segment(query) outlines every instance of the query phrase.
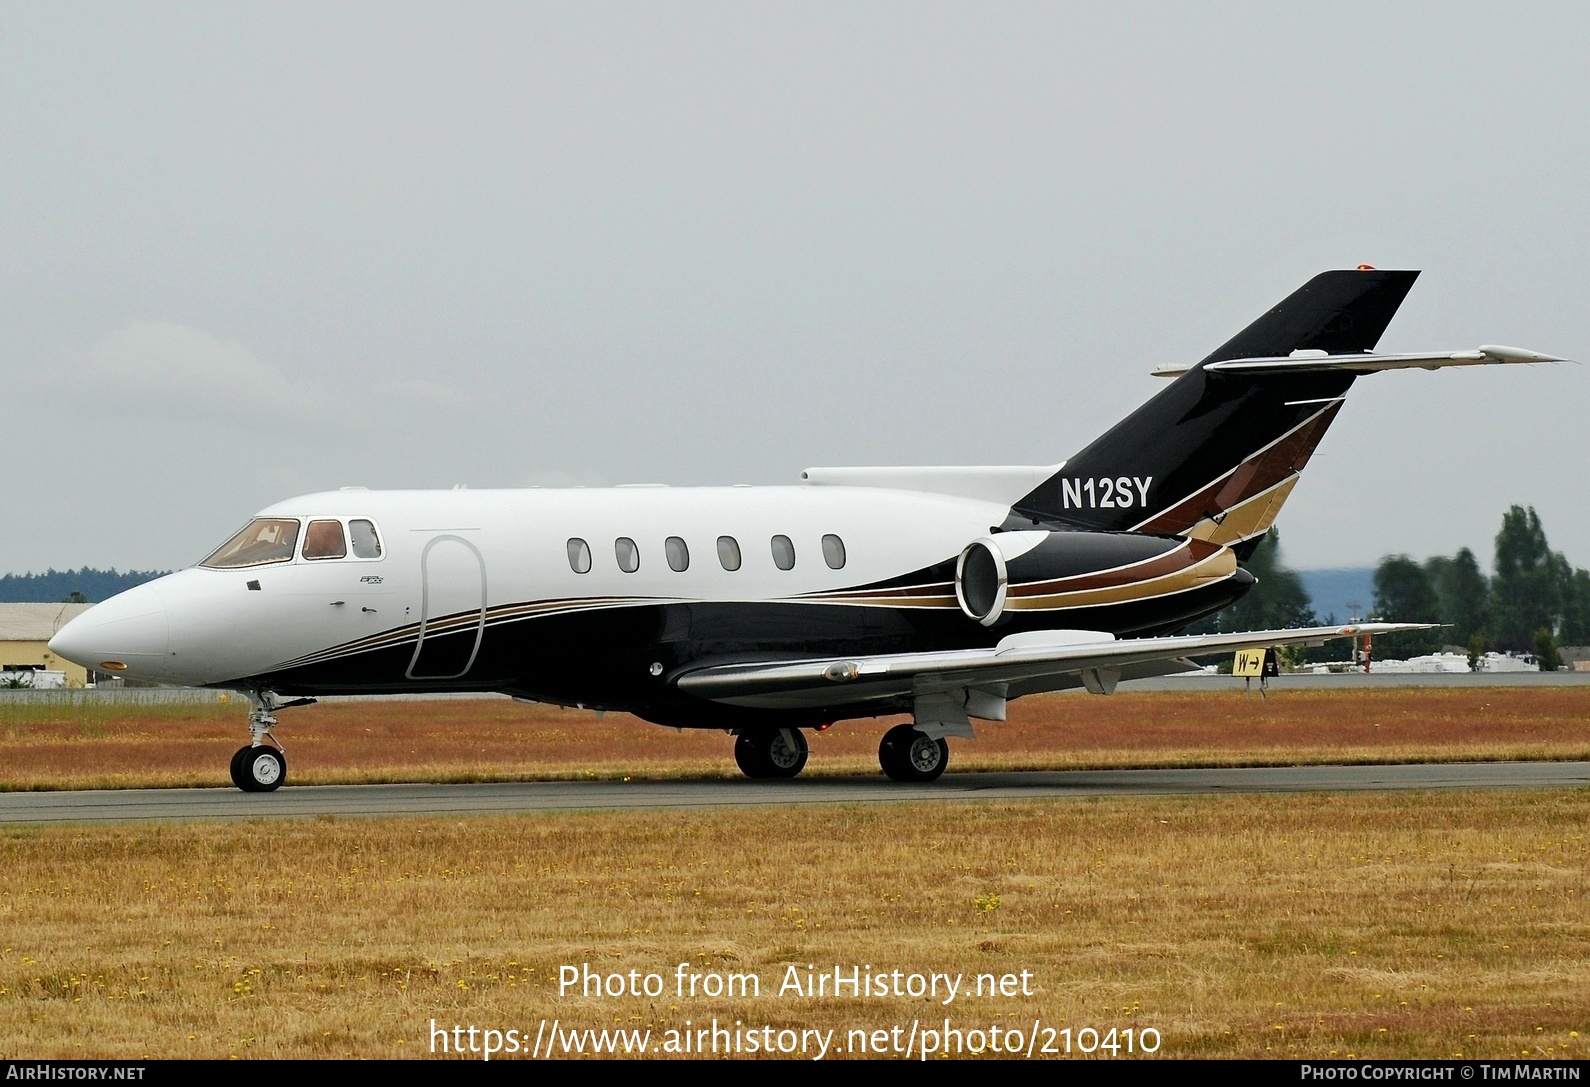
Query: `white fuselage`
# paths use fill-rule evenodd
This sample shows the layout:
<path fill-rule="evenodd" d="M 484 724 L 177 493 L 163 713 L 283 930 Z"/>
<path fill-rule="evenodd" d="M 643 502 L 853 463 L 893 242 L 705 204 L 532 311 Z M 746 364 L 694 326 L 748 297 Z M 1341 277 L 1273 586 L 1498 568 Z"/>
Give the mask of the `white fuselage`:
<path fill-rule="evenodd" d="M 380 534 L 380 558 L 306 559 L 300 542 L 291 560 L 235 569 L 189 568 L 135 588 L 91 609 L 57 635 L 56 651 L 93 669 L 120 663 L 122 675 L 164 683 L 219 684 L 268 673 L 289 662 L 445 614 L 582 601 L 731 602 L 785 601 L 822 591 L 873 583 L 954 558 L 970 540 L 985 535 L 1007 516 L 1007 505 L 939 494 L 863 486 L 766 487 L 388 491 L 353 489 L 301 496 L 261 510 L 260 518 L 369 520 Z M 633 573 L 620 569 L 616 540 L 633 540 L 640 560 Z M 669 536 L 685 541 L 687 568 L 673 570 L 664 549 Z M 584 540 L 590 551 L 590 569 L 576 573 L 569 554 L 570 540 Z M 795 553 L 792 568 L 780 569 L 773 554 L 775 536 L 787 537 Z M 742 558 L 738 570 L 724 569 L 718 538 L 732 538 Z M 824 558 L 824 535 L 843 541 L 844 565 L 836 570 Z"/>

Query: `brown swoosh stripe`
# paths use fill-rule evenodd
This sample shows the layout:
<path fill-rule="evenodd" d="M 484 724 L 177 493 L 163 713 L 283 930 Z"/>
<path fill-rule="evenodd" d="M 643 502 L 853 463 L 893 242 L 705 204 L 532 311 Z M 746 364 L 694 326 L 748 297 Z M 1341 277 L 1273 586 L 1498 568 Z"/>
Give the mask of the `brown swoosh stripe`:
<path fill-rule="evenodd" d="M 493 626 L 528 617 L 562 614 L 581 611 L 608 609 L 636 604 L 674 602 L 670 599 L 646 598 L 566 598 L 543 601 L 498 605 L 487 610 L 486 625 Z M 275 669 L 299 667 L 345 657 L 368 651 L 411 644 L 419 639 L 420 623 L 412 623 L 307 654 L 276 665 Z M 426 638 L 472 628 L 479 622 L 479 610 L 472 610 L 439 617 L 425 625 Z"/>
<path fill-rule="evenodd" d="M 1224 475 L 1180 502 L 1136 526 L 1133 531 L 1181 533 L 1203 520 L 1218 516 L 1239 503 L 1278 484 L 1288 476 L 1303 469 L 1341 407 L 1341 401 L 1329 405 Z"/>
<path fill-rule="evenodd" d="M 1186 540 L 1171 551 L 1129 564 L 1050 580 L 1013 584 L 1007 590 L 1011 599 L 1105 588 L 1135 583 L 1172 574 L 1195 566 L 1221 550 L 1219 546 L 1199 540 Z"/>
<path fill-rule="evenodd" d="M 1294 473 L 1272 488 L 1234 505 L 1216 518 L 1205 519 L 1186 531 L 1190 538 L 1230 546 L 1263 533 L 1272 525 L 1286 499 L 1301 477 Z"/>
<path fill-rule="evenodd" d="M 1088 589 L 1081 589 L 1007 599 L 1006 608 L 1019 611 L 1048 611 L 1131 602 L 1197 589 L 1231 577 L 1237 569 L 1236 555 L 1226 548 L 1215 548 L 1211 554 L 1187 567 L 1158 576 Z"/>
<path fill-rule="evenodd" d="M 918 595 L 906 596 L 885 595 L 881 593 L 845 593 L 804 596 L 785 601 L 789 603 L 877 606 L 899 608 L 937 608 L 948 607 L 955 608 L 959 607 L 952 589 L 946 596 L 941 585 L 939 591 L 932 594 L 922 593 Z"/>
<path fill-rule="evenodd" d="M 920 585 L 881 589 L 855 590 L 829 590 L 802 595 L 801 600 L 851 602 L 858 600 L 889 601 L 894 600 L 905 601 L 926 597 L 937 598 L 947 593 L 953 598 L 953 581 L 939 581 Z"/>

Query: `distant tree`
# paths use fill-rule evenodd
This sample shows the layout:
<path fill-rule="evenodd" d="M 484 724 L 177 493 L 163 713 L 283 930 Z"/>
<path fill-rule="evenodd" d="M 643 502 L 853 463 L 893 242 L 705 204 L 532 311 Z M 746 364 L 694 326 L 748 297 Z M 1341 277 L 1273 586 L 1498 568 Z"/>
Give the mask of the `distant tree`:
<path fill-rule="evenodd" d="M 1257 578 L 1256 584 L 1235 605 L 1182 629 L 1186 633 L 1238 632 L 1292 626 L 1314 625 L 1316 621 L 1310 599 L 1298 575 L 1280 561 L 1278 533 L 1272 528 L 1242 565 Z M 1233 655 L 1225 653 L 1192 658 L 1200 663 L 1216 665 L 1222 672 L 1230 672 Z M 1312 654 L 1329 653 L 1329 648 L 1306 650 L 1304 659 L 1313 659 Z"/>
<path fill-rule="evenodd" d="M 90 602 L 86 596 L 81 591 L 73 590 L 64 597 L 61 602 L 71 604 L 85 604 Z"/>
<path fill-rule="evenodd" d="M 1514 505 L 1504 514 L 1502 526 L 1496 538 L 1495 575 L 1490 585 L 1491 637 L 1499 649 L 1526 652 L 1532 650 L 1535 632 L 1543 629 L 1554 631 L 1562 614 L 1564 587 L 1571 577 L 1571 571 L 1562 555 L 1551 552 L 1538 516 L 1532 507 L 1527 509 Z"/>
<path fill-rule="evenodd" d="M 1439 620 L 1448 628 L 1442 632 L 1443 644 L 1467 645 L 1475 634 L 1484 634 L 1487 626 L 1487 609 L 1489 584 L 1472 551 L 1465 547 L 1451 557 L 1435 557 L 1426 561 L 1425 567 L 1437 597 Z"/>
<path fill-rule="evenodd" d="M 1441 619 L 1439 599 L 1426 568 L 1405 555 L 1392 555 L 1382 560 L 1374 575 L 1375 592 L 1373 614 L 1377 618 L 1398 622 L 1418 622 L 1439 623 Z M 1375 643 L 1375 656 L 1387 659 L 1402 659 L 1438 651 L 1445 640 L 1443 630 L 1435 629 L 1379 636 Z"/>
<path fill-rule="evenodd" d="M 1556 640 L 1549 630 L 1542 628 L 1535 632 L 1532 641 L 1532 649 L 1540 671 L 1556 671 L 1561 667 L 1562 661 Z"/>
<path fill-rule="evenodd" d="M 1468 667 L 1471 672 L 1479 672 L 1482 668 L 1484 659 L 1489 650 L 1489 644 L 1483 633 L 1474 633 L 1469 639 L 1467 645 L 1468 649 L 1467 656 Z"/>
<path fill-rule="evenodd" d="M 125 573 L 84 567 L 75 571 L 57 571 L 52 568 L 41 574 L 0 574 L 0 602 L 60 602 L 71 593 L 79 593 L 88 602 L 101 601 L 137 585 L 154 579 L 169 571 L 129 571 Z"/>
<path fill-rule="evenodd" d="M 1231 632 L 1315 625 L 1316 620 L 1311 601 L 1299 576 L 1281 561 L 1278 530 L 1272 528 L 1262 539 L 1244 566 L 1258 581 L 1241 600 L 1217 616 L 1217 630 Z"/>
<path fill-rule="evenodd" d="M 1560 636 L 1560 643 L 1567 645 L 1590 646 L 1590 571 L 1575 568 L 1566 587 Z"/>

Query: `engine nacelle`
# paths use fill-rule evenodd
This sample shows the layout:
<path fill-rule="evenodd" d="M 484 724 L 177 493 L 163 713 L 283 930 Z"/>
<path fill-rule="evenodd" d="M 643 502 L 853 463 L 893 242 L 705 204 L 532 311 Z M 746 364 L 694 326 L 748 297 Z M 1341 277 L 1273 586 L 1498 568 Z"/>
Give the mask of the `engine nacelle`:
<path fill-rule="evenodd" d="M 985 537 L 972 541 L 961 553 L 956 563 L 955 590 L 958 603 L 965 614 L 985 626 L 992 627 L 1000 620 L 1006 603 L 1008 584 L 1008 570 L 1005 556 L 995 539 Z"/>
<path fill-rule="evenodd" d="M 1236 556 L 1229 548 L 1203 540 L 1135 533 L 1021 529 L 973 539 L 961 552 L 954 566 L 954 588 L 959 607 L 966 616 L 988 628 L 1018 620 L 1024 625 L 1098 623 L 1099 609 L 1112 608 L 1119 617 L 1148 599 L 1158 600 L 1153 625 L 1162 629 L 1176 624 L 1163 618 L 1165 603 L 1180 595 L 1188 602 L 1182 621 L 1190 621 L 1237 600 L 1254 580 L 1238 568 Z"/>

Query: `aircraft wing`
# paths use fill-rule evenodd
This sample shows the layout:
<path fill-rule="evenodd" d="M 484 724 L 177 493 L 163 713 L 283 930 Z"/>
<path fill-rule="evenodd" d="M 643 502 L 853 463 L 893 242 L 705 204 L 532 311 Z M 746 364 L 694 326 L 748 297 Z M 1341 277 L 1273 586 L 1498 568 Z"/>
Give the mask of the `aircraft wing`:
<path fill-rule="evenodd" d="M 681 691 L 723 704 L 766 709 L 792 709 L 930 695 L 964 689 L 988 689 L 1015 694 L 1080 685 L 1098 693 L 1109 693 L 1120 679 L 1187 670 L 1183 657 L 1249 648 L 1320 644 L 1329 639 L 1426 629 L 1433 624 L 1362 623 L 1253 632 L 1118 639 L 1105 632 L 1078 630 L 1035 631 L 1008 636 L 993 648 L 711 665 L 681 674 L 674 681 Z"/>

